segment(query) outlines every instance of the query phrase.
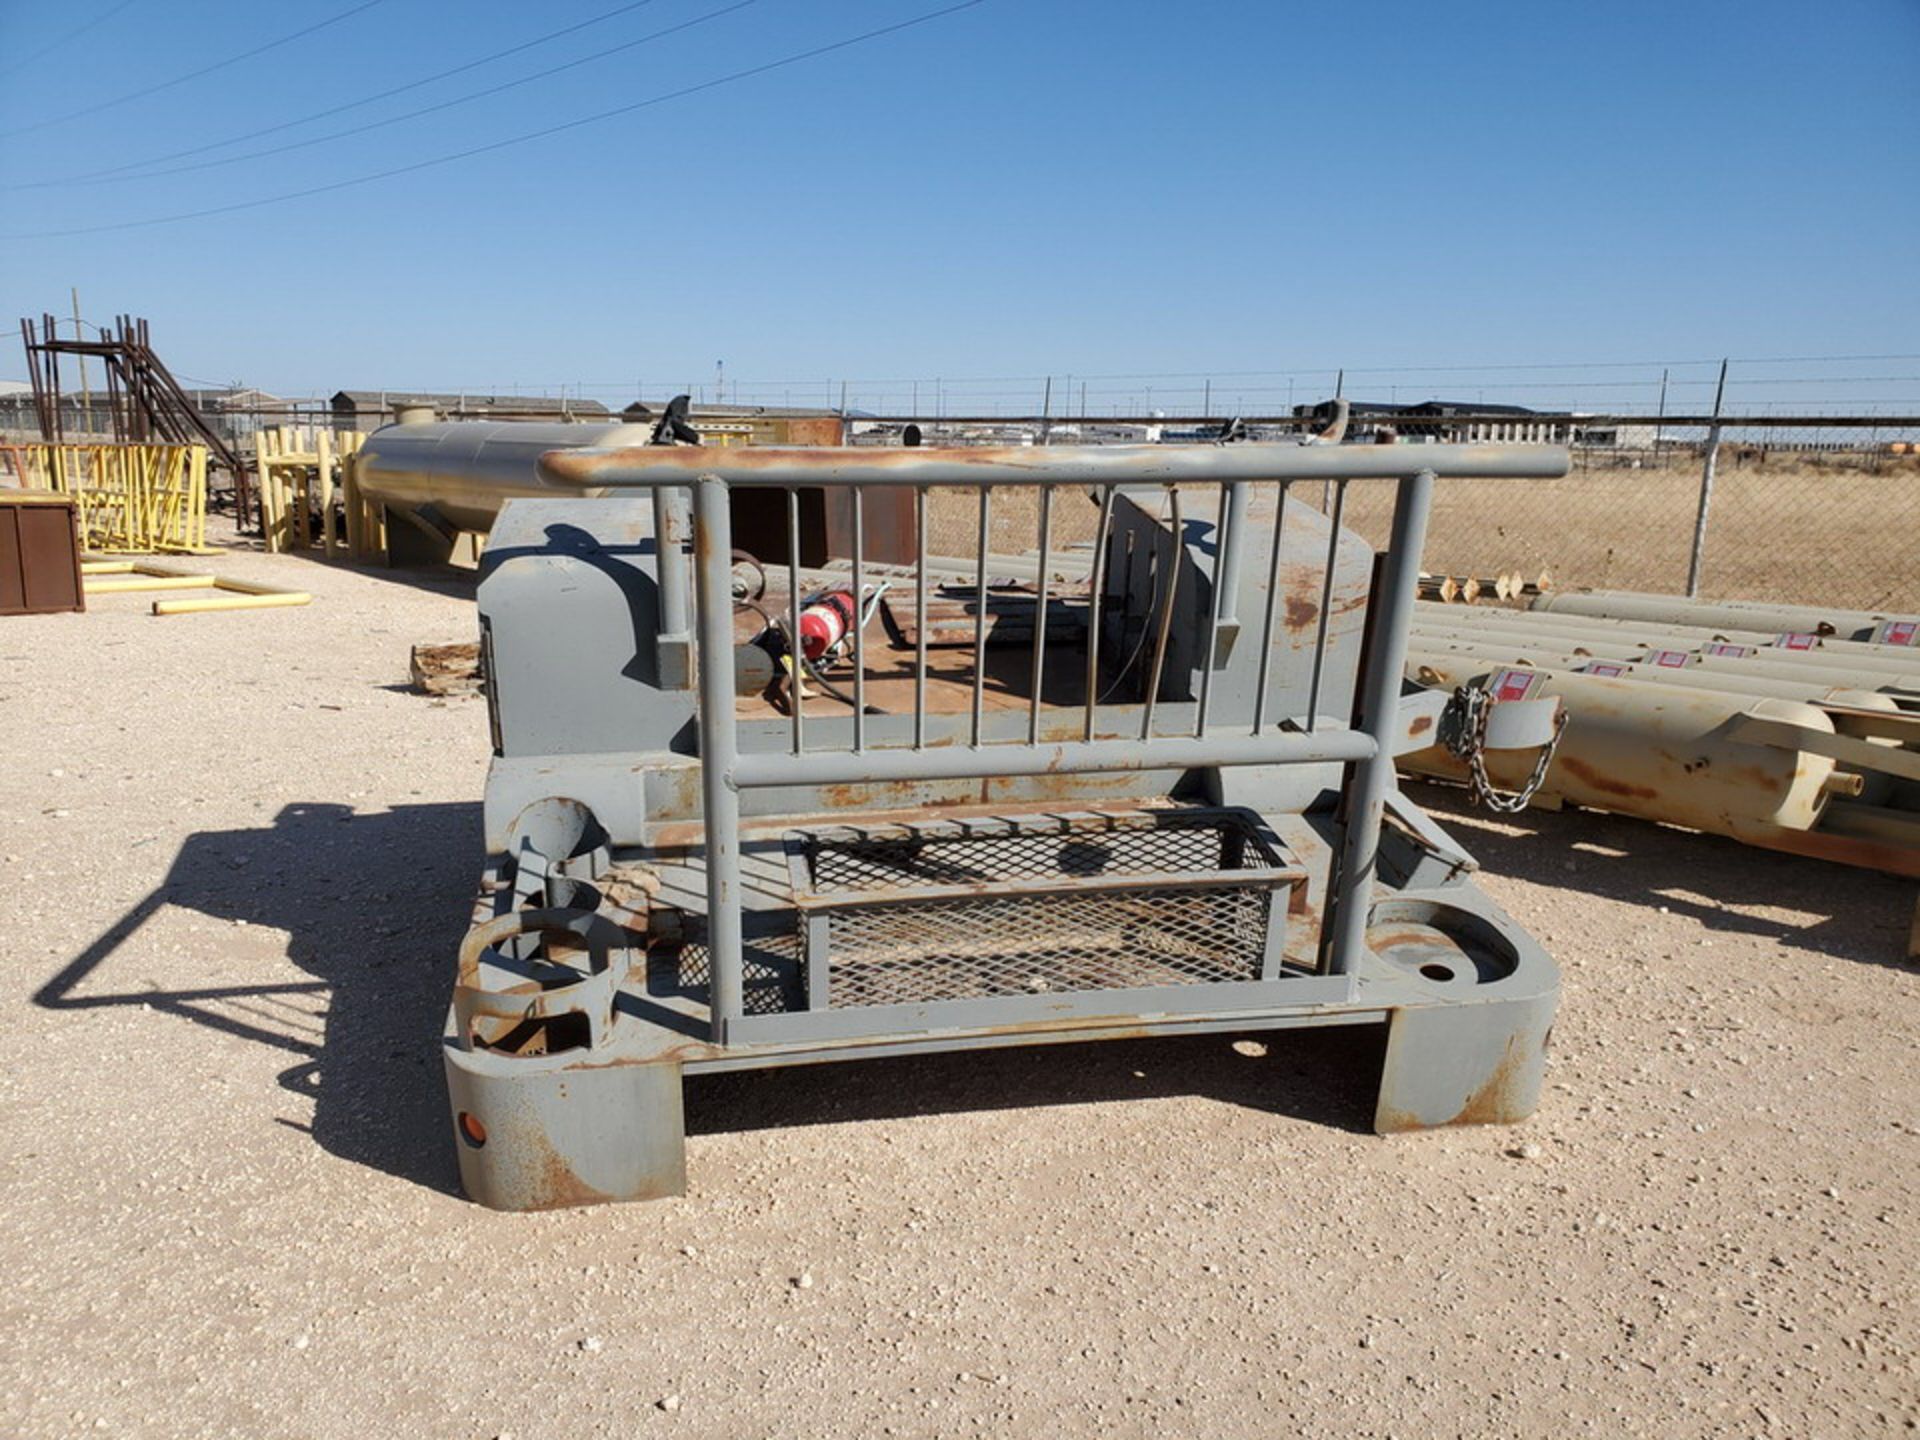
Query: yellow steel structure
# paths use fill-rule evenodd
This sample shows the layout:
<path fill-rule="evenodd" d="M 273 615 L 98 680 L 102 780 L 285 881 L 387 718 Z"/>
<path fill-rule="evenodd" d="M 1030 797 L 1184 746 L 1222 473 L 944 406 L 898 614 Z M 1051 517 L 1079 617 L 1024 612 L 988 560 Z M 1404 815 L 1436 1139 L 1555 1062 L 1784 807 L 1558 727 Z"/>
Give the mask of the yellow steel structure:
<path fill-rule="evenodd" d="M 335 432 L 323 426 L 262 428 L 254 437 L 265 549 L 272 553 L 320 547 L 328 560 L 339 558 L 341 545 L 334 512 L 344 504 L 349 540 L 358 528 L 353 498 L 348 494 L 346 476 L 355 454 L 366 437 L 362 432 Z"/>
<path fill-rule="evenodd" d="M 79 503 L 79 523 L 87 550 L 109 553 L 205 553 L 207 450 L 204 446 L 166 443 L 60 444 L 38 442 L 16 447 L 29 483 L 73 496 Z"/>

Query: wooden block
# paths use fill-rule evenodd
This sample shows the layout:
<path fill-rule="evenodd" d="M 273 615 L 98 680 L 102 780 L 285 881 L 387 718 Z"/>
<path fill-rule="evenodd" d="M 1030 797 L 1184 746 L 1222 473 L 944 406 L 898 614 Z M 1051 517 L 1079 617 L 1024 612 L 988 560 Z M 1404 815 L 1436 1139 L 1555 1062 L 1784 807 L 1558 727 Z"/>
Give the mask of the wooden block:
<path fill-rule="evenodd" d="M 438 644 L 416 644 L 411 650 L 410 673 L 413 686 L 424 693 L 438 695 L 464 695 L 481 693 L 483 689 L 478 644 L 473 642 Z"/>

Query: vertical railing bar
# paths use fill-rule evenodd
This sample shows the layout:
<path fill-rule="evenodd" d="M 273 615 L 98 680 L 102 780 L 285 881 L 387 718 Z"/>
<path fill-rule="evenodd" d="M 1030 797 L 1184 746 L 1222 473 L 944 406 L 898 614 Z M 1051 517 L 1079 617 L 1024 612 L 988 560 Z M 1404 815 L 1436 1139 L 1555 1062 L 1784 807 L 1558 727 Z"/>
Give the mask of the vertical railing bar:
<path fill-rule="evenodd" d="M 685 514 L 680 508 L 685 501 L 679 487 L 659 486 L 651 493 L 661 634 L 683 638 L 689 629 L 688 610 L 689 587 L 685 547 L 686 533 Z"/>
<path fill-rule="evenodd" d="M 790 688 L 792 751 L 797 755 L 804 752 L 804 730 L 802 693 L 806 671 L 804 649 L 800 628 L 801 594 L 799 556 L 799 506 L 797 490 L 790 487 L 786 490 L 787 506 L 787 541 L 789 553 L 789 614 L 788 637 L 791 669 Z"/>
<path fill-rule="evenodd" d="M 1351 973 L 1365 947 L 1373 887 L 1377 878 L 1379 838 L 1385 798 L 1394 781 L 1394 748 L 1399 698 L 1435 476 L 1430 469 L 1398 482 L 1390 537 L 1372 603 L 1378 610 L 1369 616 L 1370 641 L 1362 687 L 1358 726 L 1375 740 L 1374 755 L 1353 765 L 1345 799 L 1345 817 L 1326 926 L 1328 938 L 1325 969 L 1330 973 Z"/>
<path fill-rule="evenodd" d="M 1170 634 L 1172 618 L 1185 551 L 1185 543 L 1178 486 L 1170 483 L 1166 488 L 1170 506 L 1170 537 L 1166 590 L 1143 706 L 1140 738 L 1144 741 L 1152 737 L 1152 727 Z"/>
<path fill-rule="evenodd" d="M 1329 519 L 1329 535 L 1316 628 L 1316 635 L 1308 701 L 1308 730 L 1317 732 L 1319 699 L 1323 675 L 1330 606 L 1334 588 L 1335 568 L 1342 518 L 1348 483 L 1344 478 L 1330 482 L 1334 487 L 1333 507 Z"/>
<path fill-rule="evenodd" d="M 1290 481 L 1277 481 L 1276 509 L 1267 582 L 1267 593 L 1262 635 L 1252 733 L 1258 736 L 1265 728 L 1280 587 L 1285 513 Z"/>
<path fill-rule="evenodd" d="M 1221 487 L 1214 536 L 1214 549 L 1206 639 L 1202 657 L 1202 671 L 1194 732 L 1197 738 L 1204 737 L 1217 653 L 1219 625 L 1226 600 L 1225 584 L 1231 579 L 1226 563 L 1229 541 L 1236 547 L 1241 537 L 1228 534 L 1232 487 L 1224 482 Z"/>
<path fill-rule="evenodd" d="M 1038 744 L 1044 674 L 1049 592 L 1049 577 L 1053 488 L 1049 486 L 1040 489 L 1038 590 L 1034 614 L 1033 653 L 1028 741 L 1030 745 Z"/>
<path fill-rule="evenodd" d="M 853 660 L 855 664 L 853 717 L 852 722 L 852 749 L 856 754 L 864 750 L 865 688 L 863 552 L 864 548 L 864 523 L 863 488 L 857 485 L 850 488 L 852 523 Z"/>
<path fill-rule="evenodd" d="M 695 561 L 700 762 L 705 840 L 710 1027 L 713 1040 L 723 1045 L 743 1012 L 741 885 L 738 831 L 739 799 L 733 776 L 737 744 L 732 654 L 733 630 L 730 579 L 731 534 L 728 484 L 717 476 L 703 474 L 696 483 Z"/>
<path fill-rule="evenodd" d="M 984 663 L 986 643 L 988 561 L 992 487 L 984 484 L 980 489 L 978 535 L 978 555 L 976 573 L 976 615 L 971 704 L 970 744 L 977 748 L 982 742 L 984 695 Z"/>
<path fill-rule="evenodd" d="M 1101 609 L 1106 573 L 1108 542 L 1116 493 L 1114 485 L 1107 485 L 1103 491 L 1100 519 L 1096 532 L 1094 563 L 1088 601 L 1086 691 L 1083 739 L 1090 742 L 1094 736 L 1098 695 L 1098 667 Z"/>
<path fill-rule="evenodd" d="M 915 513 L 917 569 L 915 688 L 913 746 L 917 749 L 924 748 L 926 719 L 927 625 L 927 487 L 919 486 L 915 493 Z"/>

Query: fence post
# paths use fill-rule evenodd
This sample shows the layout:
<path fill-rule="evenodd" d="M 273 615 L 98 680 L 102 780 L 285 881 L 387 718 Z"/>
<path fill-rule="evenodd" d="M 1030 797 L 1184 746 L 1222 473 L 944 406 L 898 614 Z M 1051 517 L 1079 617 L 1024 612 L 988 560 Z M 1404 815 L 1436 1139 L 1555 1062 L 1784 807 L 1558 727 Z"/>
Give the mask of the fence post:
<path fill-rule="evenodd" d="M 1722 430 L 1721 421 L 1728 363 L 1723 357 L 1713 409 L 1713 423 L 1709 431 L 1706 447 L 1685 592 L 1687 598 L 1697 598 L 1699 591 L 1711 497 Z"/>

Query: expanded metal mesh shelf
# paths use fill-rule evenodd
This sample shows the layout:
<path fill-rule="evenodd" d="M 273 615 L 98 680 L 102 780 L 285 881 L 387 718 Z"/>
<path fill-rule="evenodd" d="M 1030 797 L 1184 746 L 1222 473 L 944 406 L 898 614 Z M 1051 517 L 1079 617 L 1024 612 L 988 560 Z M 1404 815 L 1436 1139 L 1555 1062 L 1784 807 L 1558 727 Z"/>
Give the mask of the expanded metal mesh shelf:
<path fill-rule="evenodd" d="M 1304 874 L 1290 863 L 1283 844 L 1248 811 L 1180 808 L 1008 817 L 802 832 L 789 837 L 789 859 L 803 919 L 804 957 L 812 1001 L 834 1009 L 1276 978 L 1289 896 Z"/>
<path fill-rule="evenodd" d="M 828 916 L 829 1004 L 836 1008 L 1256 979 L 1267 928 L 1269 895 L 1265 889 L 1238 887 L 927 901 L 844 910 Z"/>
<path fill-rule="evenodd" d="M 810 831 L 794 838 L 796 887 L 816 897 L 850 891 L 977 887 L 1029 880 L 1069 882 L 1097 877 L 1191 874 L 1279 868 L 1279 843 L 1247 812 L 1206 809 L 1166 809 L 1008 817 Z"/>
<path fill-rule="evenodd" d="M 747 1015 L 782 1014 L 794 1008 L 803 966 L 801 941 L 790 916 L 784 918 L 781 928 L 767 933 L 751 933 L 742 939 L 742 1010 Z M 707 1003 L 712 969 L 703 919 L 688 916 L 688 935 L 682 942 L 650 956 L 648 983 L 651 990 L 675 993 Z"/>
<path fill-rule="evenodd" d="M 786 839 L 794 909 L 750 912 L 743 937 L 742 1013 L 764 1017 L 801 1011 L 1016 998 L 1279 978 L 1288 908 L 1305 875 L 1286 845 L 1250 811 L 1171 807 L 1123 811 L 1002 816 L 792 832 Z M 684 941 L 652 957 L 650 988 L 706 1002 L 710 968 L 702 918 L 688 914 Z"/>

